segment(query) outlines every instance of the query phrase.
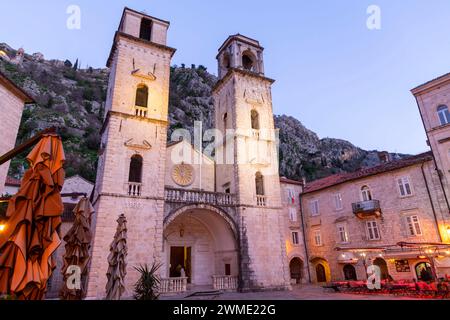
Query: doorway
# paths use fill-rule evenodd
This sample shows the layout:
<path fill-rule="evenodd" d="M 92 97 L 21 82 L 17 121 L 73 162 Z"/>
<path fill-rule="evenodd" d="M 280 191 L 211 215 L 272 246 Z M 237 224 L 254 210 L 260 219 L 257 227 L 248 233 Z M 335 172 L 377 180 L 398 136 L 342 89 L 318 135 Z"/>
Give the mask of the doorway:
<path fill-rule="evenodd" d="M 422 263 L 418 263 L 415 268 L 416 275 L 418 280 L 423 281 L 432 281 L 434 277 L 433 276 L 432 268 L 430 263 L 426 262 L 420 262 Z"/>
<path fill-rule="evenodd" d="M 289 266 L 290 268 L 291 279 L 295 280 L 296 284 L 301 284 L 302 280 L 302 275 L 303 263 L 301 259 L 296 257 L 292 259 Z"/>
<path fill-rule="evenodd" d="M 170 277 L 181 277 L 181 271 L 183 268 L 188 279 L 188 283 L 191 283 L 191 254 L 192 250 L 191 247 L 170 247 Z"/>
<path fill-rule="evenodd" d="M 316 267 L 316 272 L 317 282 L 322 283 L 327 281 L 326 275 L 325 268 L 322 264 L 318 263 Z"/>
<path fill-rule="evenodd" d="M 389 273 L 386 261 L 384 259 L 380 258 L 376 258 L 373 263 L 375 265 L 379 267 L 381 272 L 381 279 L 384 280 L 388 279 L 389 277 Z"/>
<path fill-rule="evenodd" d="M 344 266 L 343 269 L 345 280 L 351 281 L 355 281 L 357 280 L 357 276 L 355 268 L 353 265 L 348 264 Z"/>

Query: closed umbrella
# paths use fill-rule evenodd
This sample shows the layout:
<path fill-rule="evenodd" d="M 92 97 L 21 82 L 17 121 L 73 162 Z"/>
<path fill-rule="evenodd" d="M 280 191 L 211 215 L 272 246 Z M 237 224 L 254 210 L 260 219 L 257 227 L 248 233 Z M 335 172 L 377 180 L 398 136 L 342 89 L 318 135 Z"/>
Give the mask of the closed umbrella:
<path fill-rule="evenodd" d="M 56 265 L 52 255 L 61 243 L 59 232 L 63 207 L 60 192 L 64 182 L 64 173 L 63 164 L 65 157 L 60 137 L 54 134 L 45 134 L 27 157 L 30 167 L 26 172 L 22 180 L 18 193 L 10 199 L 6 215 L 7 219 L 6 229 L 0 235 L 0 294 L 7 294 L 15 296 L 19 299 L 24 300 L 43 299 L 46 289 L 47 281 Z"/>
<path fill-rule="evenodd" d="M 88 265 L 90 258 L 89 254 L 90 250 L 92 235 L 90 227 L 91 227 L 91 217 L 94 212 L 94 210 L 88 198 L 83 197 L 74 209 L 75 220 L 71 228 L 64 237 L 65 244 L 65 253 L 63 257 L 64 264 L 61 272 L 62 272 L 64 278 L 63 287 L 60 294 L 61 298 L 65 300 L 80 300 L 84 297 L 85 291 L 85 285 L 84 281 L 88 272 Z M 69 278 L 74 271 L 70 268 L 74 266 L 80 269 L 75 271 L 82 278 L 78 279 L 80 286 L 78 287 L 74 285 L 68 287 Z"/>
<path fill-rule="evenodd" d="M 126 220 L 125 215 L 121 214 L 117 221 L 118 225 L 117 230 L 110 248 L 110 253 L 108 257 L 108 261 L 109 267 L 107 273 L 106 297 L 107 300 L 119 300 L 125 290 L 124 280 L 126 275 L 127 241 L 126 243 L 127 233 Z"/>

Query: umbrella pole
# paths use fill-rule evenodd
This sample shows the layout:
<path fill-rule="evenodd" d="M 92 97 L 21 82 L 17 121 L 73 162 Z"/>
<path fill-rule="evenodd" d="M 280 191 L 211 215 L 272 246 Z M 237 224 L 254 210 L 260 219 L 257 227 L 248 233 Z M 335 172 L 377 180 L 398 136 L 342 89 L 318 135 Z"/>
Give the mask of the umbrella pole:
<path fill-rule="evenodd" d="M 40 132 L 36 135 L 8 152 L 0 157 L 0 165 L 1 165 L 15 157 L 26 150 L 27 149 L 33 146 L 39 142 L 43 135 L 52 133 L 56 133 L 56 129 L 55 127 L 51 127 Z"/>

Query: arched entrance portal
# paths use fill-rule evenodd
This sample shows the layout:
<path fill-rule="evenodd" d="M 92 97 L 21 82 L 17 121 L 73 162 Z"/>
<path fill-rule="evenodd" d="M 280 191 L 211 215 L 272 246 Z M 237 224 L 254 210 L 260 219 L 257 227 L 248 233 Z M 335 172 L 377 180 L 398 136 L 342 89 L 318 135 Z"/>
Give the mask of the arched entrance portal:
<path fill-rule="evenodd" d="M 348 264 L 343 267 L 344 276 L 345 280 L 354 281 L 358 280 L 357 279 L 357 276 L 355 267 L 352 265 Z"/>
<path fill-rule="evenodd" d="M 320 283 L 329 282 L 331 279 L 331 274 L 328 262 L 325 259 L 321 258 L 314 258 L 310 261 L 313 265 L 315 278 L 315 282 Z"/>
<path fill-rule="evenodd" d="M 303 262 L 300 258 L 296 257 L 290 261 L 289 269 L 290 268 L 291 279 L 295 279 L 295 283 L 297 284 L 301 284 L 303 277 Z"/>
<path fill-rule="evenodd" d="M 213 286 L 213 276 L 238 276 L 239 272 L 238 265 L 238 252 L 234 226 L 229 218 L 217 208 L 199 208 L 195 206 L 188 206 L 178 210 L 165 221 L 164 228 L 164 249 L 163 264 L 165 275 L 162 277 L 173 278 L 179 277 L 185 274 L 189 283 L 195 286 Z"/>
<path fill-rule="evenodd" d="M 373 264 L 379 267 L 381 272 L 381 279 L 384 280 L 389 278 L 389 274 L 387 264 L 385 260 L 381 258 L 376 258 L 373 262 Z"/>

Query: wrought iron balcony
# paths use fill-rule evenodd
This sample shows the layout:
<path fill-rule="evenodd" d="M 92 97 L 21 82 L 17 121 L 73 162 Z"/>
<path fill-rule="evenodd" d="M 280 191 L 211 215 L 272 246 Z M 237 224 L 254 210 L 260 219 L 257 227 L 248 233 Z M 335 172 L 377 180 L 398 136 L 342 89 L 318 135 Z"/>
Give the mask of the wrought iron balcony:
<path fill-rule="evenodd" d="M 380 217 L 382 213 L 381 211 L 380 202 L 379 200 L 371 200 L 369 201 L 365 201 L 354 203 L 352 204 L 353 212 L 354 214 L 360 218 L 371 217 Z"/>

